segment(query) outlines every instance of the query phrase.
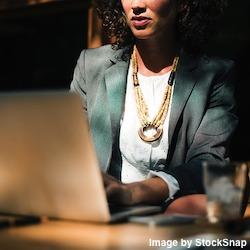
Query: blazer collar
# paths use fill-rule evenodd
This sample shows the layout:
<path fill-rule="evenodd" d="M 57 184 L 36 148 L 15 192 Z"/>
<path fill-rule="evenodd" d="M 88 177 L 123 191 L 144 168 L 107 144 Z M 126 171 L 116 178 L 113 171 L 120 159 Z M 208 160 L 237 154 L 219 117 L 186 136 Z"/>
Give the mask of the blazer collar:
<path fill-rule="evenodd" d="M 193 56 L 182 51 L 181 51 L 179 64 L 177 67 L 173 96 L 172 100 L 170 117 L 169 132 L 169 142 L 172 146 L 174 142 L 174 135 L 175 131 L 178 126 L 178 122 L 180 119 L 185 106 L 192 92 L 192 91 L 196 84 L 197 80 L 197 68 L 199 64 L 199 57 Z M 171 153 L 169 150 L 169 154 Z M 171 146 L 170 149 L 171 151 Z"/>
<path fill-rule="evenodd" d="M 111 61 L 112 65 L 105 71 L 105 84 L 106 86 L 108 103 L 110 116 L 112 131 L 112 135 L 113 141 L 117 134 L 121 118 L 124 108 L 126 88 L 128 70 L 129 66 L 129 61 L 125 61 L 121 59 L 119 59 L 120 51 L 118 51 L 110 61 Z"/>
<path fill-rule="evenodd" d="M 99 160 L 102 170 L 106 172 L 110 165 L 112 155 L 113 145 L 118 142 L 119 134 L 120 122 L 124 107 L 127 78 L 129 61 L 125 61 L 121 59 L 122 51 L 114 51 L 114 55 L 111 56 L 106 69 L 104 73 L 104 77 L 99 84 L 96 90 L 96 100 L 94 106 L 92 110 L 91 121 L 91 125 L 94 132 L 93 136 L 97 152 L 99 156 Z"/>
<path fill-rule="evenodd" d="M 95 96 L 95 100 L 92 107 L 89 107 L 90 124 L 93 132 L 93 138 L 98 157 L 99 162 L 101 167 L 103 171 L 107 171 L 109 167 L 111 159 L 113 145 L 117 140 L 119 133 L 120 121 L 124 106 L 127 77 L 128 65 L 128 61 L 124 61 L 120 58 L 123 52 L 124 51 L 120 50 L 116 51 L 114 49 L 110 55 L 107 59 L 106 64 L 104 72 L 96 72 L 104 75 L 99 78 L 97 86 Z"/>

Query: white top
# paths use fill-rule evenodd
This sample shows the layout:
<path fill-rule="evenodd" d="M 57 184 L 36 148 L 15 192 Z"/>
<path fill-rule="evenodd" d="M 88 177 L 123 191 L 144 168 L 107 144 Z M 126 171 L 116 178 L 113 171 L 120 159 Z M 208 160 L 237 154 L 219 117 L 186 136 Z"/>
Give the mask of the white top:
<path fill-rule="evenodd" d="M 168 137 L 169 121 L 169 116 L 171 109 L 172 95 L 170 101 L 169 110 L 163 125 L 163 132 L 162 136 L 159 140 L 149 143 L 143 141 L 138 134 L 138 130 L 140 126 L 140 122 L 138 117 L 136 105 L 132 75 L 132 66 L 130 65 L 127 80 L 127 85 L 125 101 L 125 107 L 123 117 L 121 121 L 120 140 L 120 149 L 122 157 L 122 166 L 121 179 L 123 183 L 128 183 L 145 180 L 146 179 L 155 176 L 159 176 L 168 184 L 169 190 L 169 198 L 173 198 L 173 196 L 179 189 L 179 185 L 176 179 L 172 176 L 160 170 L 164 168 L 165 161 L 167 157 L 169 145 Z M 146 77 L 138 73 L 138 78 L 143 95 L 148 108 L 148 112 L 151 120 L 154 118 L 161 105 L 170 74 L 170 72 L 163 75 Z"/>

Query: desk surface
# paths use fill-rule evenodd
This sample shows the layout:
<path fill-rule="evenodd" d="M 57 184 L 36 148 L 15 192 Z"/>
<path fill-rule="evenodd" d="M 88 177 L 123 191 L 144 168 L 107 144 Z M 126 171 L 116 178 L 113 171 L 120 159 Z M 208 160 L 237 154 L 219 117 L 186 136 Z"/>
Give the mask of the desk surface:
<path fill-rule="evenodd" d="M 9 228 L 0 230 L 0 243 L 1 249 L 8 250 L 37 249 L 41 250 L 48 249 L 64 250 L 82 249 L 86 249 L 90 250 L 95 249 L 137 249 L 153 249 L 149 245 L 149 239 L 156 240 L 170 240 L 179 239 L 204 233 L 220 233 L 221 231 L 218 227 L 206 226 L 197 224 L 173 226 L 160 226 L 152 227 L 144 225 L 130 223 L 116 224 L 110 225 L 86 223 L 80 223 L 65 221 L 56 221 L 48 220 L 41 223 L 41 224 Z"/>

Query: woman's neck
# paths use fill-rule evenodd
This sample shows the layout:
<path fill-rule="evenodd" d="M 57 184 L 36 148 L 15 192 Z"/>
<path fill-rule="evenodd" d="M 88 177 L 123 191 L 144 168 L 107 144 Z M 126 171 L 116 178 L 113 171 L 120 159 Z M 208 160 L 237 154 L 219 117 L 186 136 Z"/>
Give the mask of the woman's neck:
<path fill-rule="evenodd" d="M 166 73 L 172 69 L 173 60 L 177 53 L 178 49 L 178 48 L 177 44 L 173 41 L 166 41 L 166 39 L 163 43 L 158 41 L 157 43 L 153 41 L 145 40 L 137 40 L 135 46 L 136 44 L 136 54 L 138 66 L 138 70 L 141 74 L 146 76 L 161 75 Z"/>

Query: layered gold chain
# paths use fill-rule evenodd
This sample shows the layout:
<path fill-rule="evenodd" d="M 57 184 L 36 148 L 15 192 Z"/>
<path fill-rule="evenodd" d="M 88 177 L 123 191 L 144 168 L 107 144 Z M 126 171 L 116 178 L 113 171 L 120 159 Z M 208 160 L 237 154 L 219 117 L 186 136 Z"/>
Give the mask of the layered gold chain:
<path fill-rule="evenodd" d="M 140 85 L 138 78 L 138 66 L 137 62 L 135 48 L 131 57 L 133 72 L 133 81 L 135 93 L 135 97 L 138 116 L 141 124 L 141 126 L 138 132 L 141 139 L 147 142 L 152 142 L 159 139 L 163 132 L 163 125 L 168 112 L 172 91 L 175 74 L 179 59 L 179 57 L 174 57 L 173 67 L 166 87 L 161 105 L 158 112 L 152 121 L 150 121 L 148 113 L 148 108 L 145 101 Z M 145 135 L 145 131 L 149 129 L 154 129 L 155 133 L 151 136 Z"/>

